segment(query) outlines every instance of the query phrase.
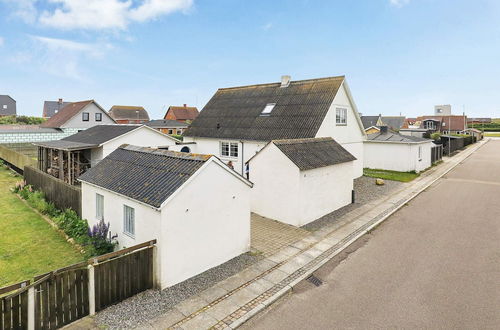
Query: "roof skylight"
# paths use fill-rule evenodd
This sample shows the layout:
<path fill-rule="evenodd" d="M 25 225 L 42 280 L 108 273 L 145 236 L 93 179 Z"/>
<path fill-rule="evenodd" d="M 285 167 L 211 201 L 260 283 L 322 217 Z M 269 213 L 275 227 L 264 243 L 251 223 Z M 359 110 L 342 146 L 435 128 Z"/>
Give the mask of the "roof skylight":
<path fill-rule="evenodd" d="M 277 103 L 268 103 L 265 107 L 261 113 L 261 115 L 266 116 L 264 115 L 269 115 L 272 111 L 274 108 L 276 104 Z"/>

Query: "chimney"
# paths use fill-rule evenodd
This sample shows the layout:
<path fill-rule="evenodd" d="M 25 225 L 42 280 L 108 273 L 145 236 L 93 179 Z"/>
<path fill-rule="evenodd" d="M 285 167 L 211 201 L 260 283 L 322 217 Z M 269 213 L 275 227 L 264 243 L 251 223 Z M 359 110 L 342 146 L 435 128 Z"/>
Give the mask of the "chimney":
<path fill-rule="evenodd" d="M 281 78 L 281 86 L 282 88 L 290 86 L 289 85 L 291 80 L 291 76 L 289 75 L 282 75 Z"/>
<path fill-rule="evenodd" d="M 381 134 L 385 134 L 388 133 L 388 127 L 386 126 L 380 126 L 380 132 Z"/>
<path fill-rule="evenodd" d="M 62 104 L 63 103 L 63 99 L 61 98 L 59 98 L 58 101 L 59 104 Z"/>
<path fill-rule="evenodd" d="M 187 104 L 183 104 L 184 107 L 187 107 Z"/>

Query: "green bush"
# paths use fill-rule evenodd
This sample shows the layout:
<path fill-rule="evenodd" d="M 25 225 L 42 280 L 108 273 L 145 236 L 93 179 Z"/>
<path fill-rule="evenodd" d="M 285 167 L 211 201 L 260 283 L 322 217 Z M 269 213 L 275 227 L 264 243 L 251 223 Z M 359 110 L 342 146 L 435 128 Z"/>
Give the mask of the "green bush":
<path fill-rule="evenodd" d="M 10 116 L 6 116 L 0 117 L 0 124 L 17 124 L 34 125 L 38 125 L 46 121 L 46 119 L 45 118 L 29 116 L 23 116 L 25 115 L 17 116 L 14 115 Z"/>
<path fill-rule="evenodd" d="M 441 134 L 439 133 L 434 133 L 430 135 L 430 138 L 436 141 L 439 141 L 441 137 Z"/>
<path fill-rule="evenodd" d="M 171 136 L 181 141 L 183 140 L 183 136 L 181 135 L 172 134 Z"/>

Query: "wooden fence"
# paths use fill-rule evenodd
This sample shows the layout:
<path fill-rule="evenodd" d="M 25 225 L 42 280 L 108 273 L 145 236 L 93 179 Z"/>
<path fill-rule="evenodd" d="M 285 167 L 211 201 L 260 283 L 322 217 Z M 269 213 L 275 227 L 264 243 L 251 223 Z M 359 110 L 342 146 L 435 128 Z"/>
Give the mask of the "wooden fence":
<path fill-rule="evenodd" d="M 443 146 L 441 145 L 436 145 L 431 148 L 431 163 L 433 164 L 442 159 L 443 153 Z"/>
<path fill-rule="evenodd" d="M 32 283 L 25 281 L 5 287 L 0 289 L 0 330 L 29 329 L 56 329 L 88 315 L 92 315 L 108 306 L 117 303 L 142 291 L 153 288 L 155 280 L 154 254 L 156 239 L 132 247 L 93 258 L 87 261 L 66 267 L 35 277 Z"/>
<path fill-rule="evenodd" d="M 35 189 L 43 192 L 47 200 L 53 202 L 58 208 L 62 209 L 71 208 L 81 217 L 81 187 L 70 185 L 54 177 L 31 166 L 26 166 L 24 169 L 24 178 L 27 184 L 32 185 Z"/>

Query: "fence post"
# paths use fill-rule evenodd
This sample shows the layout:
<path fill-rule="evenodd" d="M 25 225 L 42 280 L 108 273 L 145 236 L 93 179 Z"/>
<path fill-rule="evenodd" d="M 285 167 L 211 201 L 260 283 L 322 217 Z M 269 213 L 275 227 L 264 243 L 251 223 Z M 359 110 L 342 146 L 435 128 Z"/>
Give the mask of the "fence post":
<path fill-rule="evenodd" d="M 89 304 L 89 315 L 94 315 L 95 313 L 95 275 L 94 268 L 93 264 L 89 264 L 91 265 L 88 265 L 88 281 L 89 281 L 88 286 L 88 290 L 89 300 L 88 298 Z"/>
<path fill-rule="evenodd" d="M 28 289 L 28 330 L 34 330 L 35 328 L 35 290 L 34 286 L 33 286 Z"/>
<path fill-rule="evenodd" d="M 160 274 L 160 266 L 159 268 L 160 261 L 159 263 L 158 248 L 156 244 L 152 246 L 152 259 L 153 270 L 152 268 L 153 274 L 153 288 L 157 289 L 161 289 Z"/>

